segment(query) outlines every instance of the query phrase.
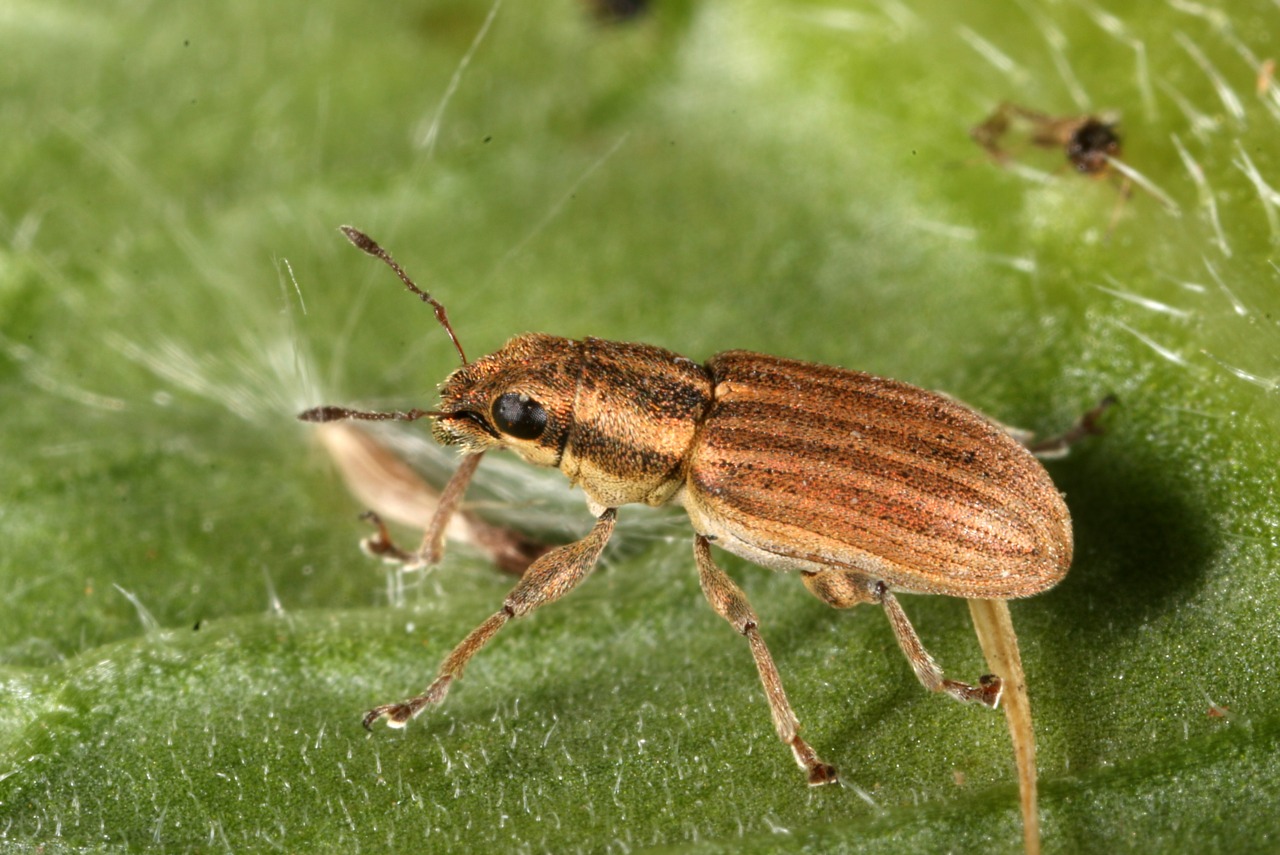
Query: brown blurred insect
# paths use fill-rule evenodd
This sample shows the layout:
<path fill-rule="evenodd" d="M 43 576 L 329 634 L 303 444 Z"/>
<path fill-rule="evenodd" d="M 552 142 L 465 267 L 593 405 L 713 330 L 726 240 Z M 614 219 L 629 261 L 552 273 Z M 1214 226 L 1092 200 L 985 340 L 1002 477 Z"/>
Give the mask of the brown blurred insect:
<path fill-rule="evenodd" d="M 1027 127 L 1031 144 L 1044 148 L 1064 150 L 1068 161 L 1081 174 L 1100 175 L 1107 171 L 1112 158 L 1119 157 L 1121 149 L 1121 139 L 1116 130 L 1117 123 L 1090 115 L 1057 117 L 1004 101 L 983 123 L 974 127 L 970 132 L 973 139 L 987 151 L 997 163 L 1006 164 L 1013 156 L 1003 145 L 1002 140 L 1019 124 Z"/>
<path fill-rule="evenodd" d="M 650 4 L 649 0 L 585 0 L 588 10 L 598 22 L 609 24 L 618 24 L 632 21 L 646 14 L 649 10 Z"/>
<path fill-rule="evenodd" d="M 1002 140 L 1017 126 L 1025 126 L 1030 143 L 1043 148 L 1064 150 L 1067 161 L 1078 173 L 1098 178 L 1108 177 L 1115 171 L 1114 166 L 1121 153 L 1121 139 L 1116 129 L 1118 123 L 1090 115 L 1057 117 L 1004 101 L 982 124 L 971 129 L 970 135 L 1000 165 L 1007 165 L 1014 155 L 1003 146 Z M 1133 180 L 1125 170 L 1120 176 L 1118 186 L 1119 194 L 1110 216 L 1106 233 L 1109 237 L 1132 190 Z"/>
<path fill-rule="evenodd" d="M 1274 59 L 1268 58 L 1260 63 L 1256 80 L 1256 93 L 1260 96 L 1264 96 L 1274 84 L 1276 67 L 1276 63 Z"/>
<path fill-rule="evenodd" d="M 441 559 L 445 529 L 484 453 L 506 448 L 533 465 L 558 468 L 583 491 L 596 524 L 583 540 L 551 550 L 534 561 L 499 609 L 452 650 L 423 694 L 372 709 L 364 718 L 366 728 L 381 718 L 398 728 L 444 697 L 469 660 L 507 623 L 565 595 L 591 572 L 613 532 L 618 506 L 683 504 L 694 528 L 693 549 L 702 589 L 713 608 L 748 640 L 780 739 L 790 747 L 812 786 L 835 782 L 838 774 L 805 741 L 759 627 L 758 618 L 741 590 L 713 561 L 712 544 L 768 568 L 798 572 L 809 591 L 834 608 L 879 603 L 917 677 L 927 689 L 994 707 L 1001 697 L 1001 679 L 989 674 L 972 685 L 948 679 L 925 649 L 897 599 L 898 591 L 995 600 L 1029 596 L 1054 586 L 1069 569 L 1073 549 L 1070 517 L 1061 496 L 1032 453 L 998 425 L 947 397 L 869 374 L 742 351 L 723 352 L 702 365 L 659 347 L 589 338 L 578 341 L 537 333 L 516 336 L 495 353 L 469 363 L 441 305 L 417 287 L 384 249 L 352 227 L 342 231 L 358 248 L 387 262 L 408 288 L 432 306 L 463 362 L 441 385 L 439 409 L 381 413 L 322 406 L 300 414 L 302 421 L 431 419 L 438 442 L 459 447 L 464 455 L 419 548 L 411 553 L 394 545 L 383 527 L 369 543 L 372 552 L 415 567 Z"/>

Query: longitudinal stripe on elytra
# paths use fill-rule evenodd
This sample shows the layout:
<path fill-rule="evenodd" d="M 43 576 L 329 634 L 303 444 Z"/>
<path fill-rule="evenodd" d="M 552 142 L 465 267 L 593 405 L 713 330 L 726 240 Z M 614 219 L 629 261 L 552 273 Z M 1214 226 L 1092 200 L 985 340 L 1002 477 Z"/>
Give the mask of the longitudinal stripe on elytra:
<path fill-rule="evenodd" d="M 857 417 L 842 417 L 842 409 L 812 395 L 797 401 L 756 400 L 738 394 L 729 399 L 718 398 L 714 405 L 714 418 L 719 429 L 729 432 L 764 424 L 773 432 L 783 430 L 815 442 L 823 442 L 826 448 L 843 448 L 847 443 L 844 438 L 911 458 L 918 465 L 942 468 L 952 465 L 967 468 L 978 474 L 999 450 L 987 447 L 992 437 L 1013 444 L 999 429 L 984 422 L 953 423 L 939 419 L 927 420 L 916 426 L 905 419 L 876 418 L 877 413 L 866 413 L 860 401 L 850 408 Z M 1011 449 L 1021 457 L 1026 453 L 1016 446 Z M 797 417 L 803 413 L 808 419 L 797 425 Z"/>
<path fill-rule="evenodd" d="M 793 434 L 783 430 L 761 429 L 762 422 L 743 420 L 741 425 L 717 423 L 716 430 L 704 433 L 704 449 L 700 451 L 700 459 L 710 465 L 724 465 L 726 479 L 735 477 L 737 467 L 750 465 L 762 472 L 779 476 L 778 489 L 788 489 L 781 481 L 800 472 L 829 472 L 836 478 L 866 477 L 888 481 L 894 487 L 909 487 L 930 492 L 936 496 L 941 491 L 948 499 L 970 505 L 982 503 L 1000 495 L 985 479 L 975 478 L 971 472 L 918 456 L 911 456 L 878 442 L 834 442 L 826 435 Z M 714 490 L 710 478 L 702 483 Z"/>
<path fill-rule="evenodd" d="M 902 524 L 919 510 L 886 502 L 878 505 L 878 513 L 852 512 L 835 501 L 816 505 L 793 496 L 743 489 L 727 495 L 709 495 L 702 501 L 718 513 L 738 520 L 743 530 L 779 527 L 828 541 L 833 550 L 840 544 L 883 557 L 921 574 L 955 565 L 962 576 L 1005 576 L 1003 572 L 987 573 L 995 558 L 1033 563 L 1042 556 L 1035 530 L 1008 518 L 1000 520 L 994 531 L 964 524 L 947 515 L 936 515 L 932 532 Z M 761 536 L 755 539 L 761 544 L 772 539 Z"/>
<path fill-rule="evenodd" d="M 863 500 L 897 504 L 899 513 L 911 513 L 923 506 L 932 507 L 941 515 L 954 517 L 1001 508 L 1000 494 L 982 482 L 976 483 L 944 469 L 909 464 L 895 455 L 886 458 L 859 450 L 852 452 L 846 446 L 820 443 L 751 427 L 734 430 L 731 441 L 722 442 L 718 430 L 707 436 L 699 453 L 700 470 L 692 475 L 699 487 L 724 500 L 753 488 L 770 495 L 802 495 L 807 507 L 816 509 L 826 505 Z M 803 474 L 803 483 L 795 479 Z"/>

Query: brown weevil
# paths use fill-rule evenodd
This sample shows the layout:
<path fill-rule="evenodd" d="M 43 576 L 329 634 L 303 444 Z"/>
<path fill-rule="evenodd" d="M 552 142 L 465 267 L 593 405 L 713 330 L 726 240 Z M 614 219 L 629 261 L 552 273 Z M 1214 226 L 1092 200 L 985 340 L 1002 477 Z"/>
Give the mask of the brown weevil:
<path fill-rule="evenodd" d="M 384 528 L 366 544 L 376 554 L 414 567 L 436 563 L 442 555 L 445 529 L 484 453 L 506 448 L 533 465 L 559 468 L 584 494 L 597 523 L 582 540 L 543 553 L 528 568 L 499 609 L 452 650 L 423 694 L 372 709 L 363 720 L 367 728 L 380 718 L 399 728 L 445 696 L 468 662 L 505 624 L 567 594 L 591 572 L 613 532 L 618 506 L 682 504 L 694 528 L 693 550 L 703 592 L 713 609 L 748 640 L 780 739 L 790 747 L 812 786 L 836 782 L 837 774 L 804 739 L 754 612 L 743 592 L 713 560 L 712 545 L 771 569 L 798 572 L 809 591 L 833 608 L 878 603 L 919 681 L 928 689 L 995 708 L 1002 694 L 1001 678 L 987 674 L 973 685 L 948 679 L 922 644 L 898 601 L 897 593 L 921 593 L 984 599 L 1022 598 L 1044 591 L 1063 579 L 1072 561 L 1071 519 L 1062 497 L 1035 456 L 1007 430 L 946 396 L 856 371 L 738 351 L 721 352 L 703 365 L 656 346 L 594 339 L 572 340 L 539 333 L 518 335 L 493 354 L 469 363 L 441 305 L 417 287 L 386 252 L 363 233 L 346 226 L 341 230 L 358 248 L 387 262 L 411 291 L 433 306 L 463 362 L 441 385 L 438 409 L 378 413 L 322 406 L 300 414 L 302 421 L 431 419 L 436 440 L 462 450 L 462 463 L 449 482 L 420 547 L 411 553 L 392 544 Z"/>

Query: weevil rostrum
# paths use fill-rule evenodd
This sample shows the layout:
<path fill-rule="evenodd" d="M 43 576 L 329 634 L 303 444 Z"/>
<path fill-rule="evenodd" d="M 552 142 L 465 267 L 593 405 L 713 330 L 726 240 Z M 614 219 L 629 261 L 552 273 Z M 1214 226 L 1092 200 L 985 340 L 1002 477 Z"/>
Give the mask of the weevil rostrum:
<path fill-rule="evenodd" d="M 1072 523 L 1063 499 L 1036 457 L 1007 430 L 946 396 L 860 372 L 741 351 L 724 351 L 702 365 L 657 346 L 594 339 L 573 340 L 537 333 L 518 335 L 491 355 L 469 363 L 440 304 L 419 289 L 379 245 L 352 227 L 342 231 L 358 248 L 387 262 L 407 286 L 432 306 L 463 361 L 441 384 L 439 409 L 381 413 L 321 406 L 300 414 L 302 421 L 431 419 L 436 440 L 463 453 L 418 551 L 396 548 L 383 530 L 366 544 L 377 554 L 415 567 L 440 560 L 446 526 L 485 452 L 507 449 L 533 465 L 558 468 L 584 493 L 596 524 L 582 540 L 550 550 L 532 563 L 500 607 L 452 650 L 423 694 L 374 708 L 363 719 L 367 728 L 380 719 L 398 728 L 444 698 L 468 662 L 505 624 L 565 595 L 591 573 L 613 532 L 619 506 L 682 504 L 692 523 L 694 560 L 707 601 L 749 643 L 780 740 L 790 747 L 812 786 L 836 782 L 838 773 L 804 739 L 751 604 L 713 558 L 713 545 L 770 569 L 797 572 L 810 592 L 834 608 L 879 604 L 920 683 L 930 690 L 995 708 L 1002 694 L 1001 678 L 988 674 L 973 685 L 949 679 L 925 649 L 896 597 L 899 592 L 988 599 L 1021 598 L 1047 590 L 1063 578 L 1073 559 Z"/>

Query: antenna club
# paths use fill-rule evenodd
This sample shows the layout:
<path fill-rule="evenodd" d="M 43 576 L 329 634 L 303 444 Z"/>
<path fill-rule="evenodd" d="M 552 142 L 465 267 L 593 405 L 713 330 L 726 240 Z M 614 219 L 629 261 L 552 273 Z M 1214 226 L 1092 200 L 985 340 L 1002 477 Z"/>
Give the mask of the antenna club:
<path fill-rule="evenodd" d="M 352 226 L 344 225 L 339 229 L 350 242 L 359 249 L 368 254 L 376 256 L 382 251 L 381 247 L 367 235 Z"/>

